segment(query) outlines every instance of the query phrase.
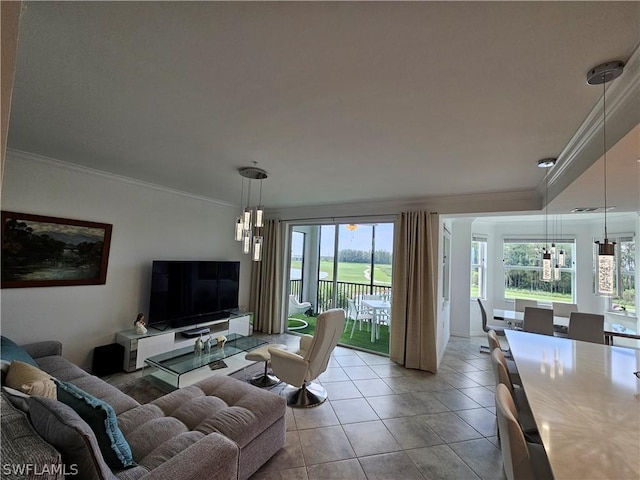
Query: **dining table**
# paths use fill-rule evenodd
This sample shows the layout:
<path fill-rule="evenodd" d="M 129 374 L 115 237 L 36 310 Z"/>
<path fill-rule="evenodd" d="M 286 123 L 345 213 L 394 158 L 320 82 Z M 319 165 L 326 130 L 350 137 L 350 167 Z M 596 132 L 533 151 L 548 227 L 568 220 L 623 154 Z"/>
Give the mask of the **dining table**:
<path fill-rule="evenodd" d="M 538 430 L 555 480 L 596 479 L 640 479 L 640 379 L 633 373 L 640 370 L 640 350 L 573 340 L 568 338 L 543 335 L 514 330 L 504 331 Z"/>
<path fill-rule="evenodd" d="M 613 337 L 619 337 L 631 340 L 640 340 L 640 336 L 635 330 L 627 328 L 620 324 L 606 319 L 605 317 L 603 333 L 606 345 L 613 345 Z M 504 321 L 508 327 L 515 329 L 521 329 L 524 317 L 524 313 L 519 311 L 500 309 L 493 309 L 493 313 L 494 319 Z M 554 326 L 561 332 L 566 332 L 569 325 L 569 317 L 559 316 L 554 315 L 553 320 Z"/>
<path fill-rule="evenodd" d="M 371 332 L 371 342 L 374 342 L 379 336 L 379 327 L 382 319 L 388 320 L 390 317 L 390 312 L 391 304 L 389 300 L 381 299 L 362 299 L 361 304 L 371 310 L 373 318 Z"/>

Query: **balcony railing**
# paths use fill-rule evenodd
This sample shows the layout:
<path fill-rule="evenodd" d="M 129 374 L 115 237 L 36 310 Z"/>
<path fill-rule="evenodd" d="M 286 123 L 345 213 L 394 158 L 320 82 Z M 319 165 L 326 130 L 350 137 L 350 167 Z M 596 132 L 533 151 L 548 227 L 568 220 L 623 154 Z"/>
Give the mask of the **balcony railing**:
<path fill-rule="evenodd" d="M 336 286 L 337 290 L 336 295 L 336 308 L 347 308 L 347 298 L 356 299 L 362 295 L 369 294 L 388 296 L 391 292 L 391 287 L 385 286 L 360 284 L 356 283 L 337 281 Z M 317 302 L 314 302 L 310 299 L 304 299 L 300 298 L 301 292 L 300 293 L 301 280 L 290 280 L 290 293 L 295 295 L 299 301 L 310 300 L 315 306 L 317 303 L 317 314 L 334 307 L 333 306 L 333 294 L 334 282 L 331 280 L 318 280 L 318 295 Z"/>

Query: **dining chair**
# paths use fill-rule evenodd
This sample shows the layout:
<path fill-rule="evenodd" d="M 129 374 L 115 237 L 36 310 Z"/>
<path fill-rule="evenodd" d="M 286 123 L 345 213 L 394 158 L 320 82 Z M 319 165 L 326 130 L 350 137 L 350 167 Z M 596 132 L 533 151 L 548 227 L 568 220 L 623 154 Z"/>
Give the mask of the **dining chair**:
<path fill-rule="evenodd" d="M 352 320 L 352 326 L 351 331 L 350 338 L 352 338 L 355 330 L 356 323 L 359 323 L 359 329 L 362 330 L 362 322 L 365 321 L 368 325 L 372 325 L 373 321 L 373 315 L 367 310 L 362 310 L 358 308 L 354 300 L 350 298 L 347 298 L 347 319 L 345 323 L 344 330 L 346 333 L 348 326 L 348 320 Z"/>
<path fill-rule="evenodd" d="M 569 322 L 568 337 L 575 340 L 604 344 L 604 315 L 578 312 L 571 312 Z"/>
<path fill-rule="evenodd" d="M 498 338 L 494 330 L 490 330 L 487 334 L 489 345 L 492 351 L 497 348 L 500 349 L 505 357 L 506 364 L 511 381 L 515 384 L 520 385 L 522 384 L 520 378 L 515 362 L 512 358 L 509 350 L 502 349 Z"/>
<path fill-rule="evenodd" d="M 553 315 L 556 316 L 569 318 L 572 311 L 573 312 L 578 312 L 578 305 L 573 303 L 557 302 L 552 302 Z"/>
<path fill-rule="evenodd" d="M 498 335 L 504 336 L 505 327 L 488 323 L 487 314 L 484 306 L 480 298 L 476 298 L 481 312 L 482 322 L 482 327 L 483 331 L 488 333 L 491 329 Z M 480 345 L 480 353 L 490 353 L 492 349 L 489 345 Z"/>
<path fill-rule="evenodd" d="M 527 441 L 519 423 L 519 413 L 514 403 L 513 398 L 505 385 L 501 384 L 496 387 L 495 397 L 496 403 L 496 412 L 501 450 L 503 459 L 504 472 L 508 480 L 543 480 L 554 479 L 546 452 L 543 445 Z"/>
<path fill-rule="evenodd" d="M 554 335 L 553 310 L 544 308 L 530 307 L 526 307 L 524 311 L 523 327 L 523 331 L 527 332 L 547 335 L 552 336 Z"/>
<path fill-rule="evenodd" d="M 538 304 L 536 300 L 535 300 L 516 298 L 515 301 L 515 305 L 514 310 L 518 312 L 525 312 L 525 308 L 528 307 L 538 307 Z"/>
<path fill-rule="evenodd" d="M 522 429 L 533 442 L 540 443 L 541 441 L 537 431 L 537 427 L 527 399 L 525 393 L 524 389 L 514 386 L 509 375 L 506 360 L 500 349 L 495 348 L 491 353 L 492 368 L 494 373 L 496 388 L 501 384 L 506 386 L 512 397 L 518 413 L 519 422 Z"/>

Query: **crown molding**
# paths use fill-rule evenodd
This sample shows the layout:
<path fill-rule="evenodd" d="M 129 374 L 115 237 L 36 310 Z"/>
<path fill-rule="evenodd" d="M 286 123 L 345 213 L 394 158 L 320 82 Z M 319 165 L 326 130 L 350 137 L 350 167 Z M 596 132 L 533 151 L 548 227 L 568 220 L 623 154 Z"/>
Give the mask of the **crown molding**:
<path fill-rule="evenodd" d="M 396 215 L 402 211 L 425 210 L 445 215 L 502 212 L 540 211 L 540 199 L 535 190 L 510 191 L 461 195 L 431 196 L 418 198 L 387 200 L 368 202 L 357 202 L 345 204 L 328 204 L 315 206 L 268 209 L 266 213 L 269 218 L 275 218 L 287 221 L 293 220 L 316 219 L 328 219 L 346 217 L 377 216 Z"/>
<path fill-rule="evenodd" d="M 191 199 L 226 207 L 237 208 L 239 206 L 210 197 L 195 194 L 171 188 L 157 184 L 136 179 L 72 163 L 24 151 L 12 149 L 7 149 L 6 154 L 7 159 L 11 158 L 16 160 L 36 163 L 75 172 L 86 175 L 104 178 L 116 182 L 129 184 L 138 187 L 142 187 Z"/>
<path fill-rule="evenodd" d="M 602 156 L 603 106 L 603 100 L 601 96 L 578 129 L 560 153 L 556 165 L 550 173 L 548 188 L 548 203 L 552 200 Z M 640 99 L 640 43 L 626 62 L 623 74 L 617 79 L 609 84 L 606 90 L 607 108 L 607 149 L 611 148 L 625 135 L 640 122 L 640 110 L 638 106 Z M 545 188 L 545 181 L 543 177 L 535 190 L 542 196 Z M 598 88 L 592 86 L 588 88 Z"/>

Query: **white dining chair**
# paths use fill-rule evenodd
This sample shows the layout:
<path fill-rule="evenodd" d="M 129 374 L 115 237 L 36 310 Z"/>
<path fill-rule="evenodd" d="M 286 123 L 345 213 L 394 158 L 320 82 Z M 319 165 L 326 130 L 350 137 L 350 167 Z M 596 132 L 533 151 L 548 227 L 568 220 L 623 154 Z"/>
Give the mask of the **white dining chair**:
<path fill-rule="evenodd" d="M 501 384 L 505 385 L 508 389 L 518 412 L 519 423 L 523 431 L 533 440 L 540 443 L 537 427 L 523 388 L 515 387 L 509 375 L 506 360 L 500 349 L 494 349 L 491 354 L 492 367 L 494 374 L 495 383 L 497 388 Z"/>
<path fill-rule="evenodd" d="M 350 298 L 347 298 L 347 319 L 345 323 L 344 330 L 346 332 L 348 328 L 348 321 L 351 320 L 352 324 L 350 338 L 352 338 L 355 330 L 356 323 L 359 323 L 359 330 L 362 330 L 362 325 L 363 321 L 367 323 L 368 326 L 371 326 L 373 322 L 373 315 L 367 310 L 363 310 L 358 308 L 354 300 Z M 368 327 L 366 331 L 369 331 Z"/>
<path fill-rule="evenodd" d="M 569 322 L 568 337 L 575 340 L 604 344 L 604 315 L 578 312 L 571 312 Z"/>
<path fill-rule="evenodd" d="M 573 303 L 557 302 L 552 302 L 553 315 L 556 316 L 569 318 L 572 312 L 578 312 L 578 305 Z"/>
<path fill-rule="evenodd" d="M 553 314 L 553 310 L 544 308 L 526 307 L 524 312 L 523 325 L 523 331 L 533 333 L 535 333 L 553 336 L 554 334 Z"/>
<path fill-rule="evenodd" d="M 527 441 L 519 425 L 519 414 L 508 389 L 505 385 L 500 384 L 496 388 L 496 413 L 504 471 L 508 480 L 546 480 L 554 478 L 545 449 L 541 444 L 534 443 Z"/>
<path fill-rule="evenodd" d="M 487 334 L 488 341 L 490 350 L 492 351 L 497 348 L 500 349 L 505 357 L 506 364 L 507 366 L 511 381 L 515 384 L 520 385 L 522 384 L 520 378 L 515 362 L 512 357 L 509 350 L 502 349 L 499 339 L 494 330 L 490 330 Z"/>
<path fill-rule="evenodd" d="M 525 312 L 525 308 L 528 307 L 538 307 L 538 304 L 536 300 L 535 300 L 516 298 L 515 301 L 515 305 L 514 310 L 518 312 Z"/>

